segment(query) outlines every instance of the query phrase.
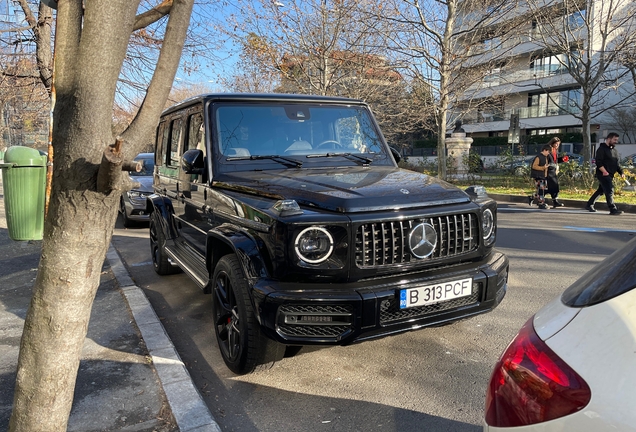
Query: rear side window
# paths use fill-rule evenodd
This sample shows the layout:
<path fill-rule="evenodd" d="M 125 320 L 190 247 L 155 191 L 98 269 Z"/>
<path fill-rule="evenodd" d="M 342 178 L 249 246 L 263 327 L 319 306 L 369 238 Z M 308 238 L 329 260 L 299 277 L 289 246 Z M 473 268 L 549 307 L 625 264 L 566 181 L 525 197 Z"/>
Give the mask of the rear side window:
<path fill-rule="evenodd" d="M 180 141 L 182 130 L 182 124 L 183 122 L 181 118 L 178 118 L 171 121 L 171 131 L 169 145 L 169 156 L 168 165 L 173 166 L 179 166 L 180 150 Z"/>
<path fill-rule="evenodd" d="M 186 151 L 192 149 L 198 149 L 202 150 L 205 155 L 205 142 L 203 122 L 203 118 L 202 113 L 196 113 L 189 116 L 188 121 L 188 136 L 187 140 Z"/>
<path fill-rule="evenodd" d="M 566 290 L 562 295 L 561 300 L 565 305 L 573 307 L 582 307 L 589 306 L 603 302 L 636 288 L 636 254 L 636 238 L 635 238 L 590 270 Z"/>
<path fill-rule="evenodd" d="M 167 151 L 169 147 L 170 128 L 168 122 L 164 121 L 159 124 L 157 135 L 157 146 L 155 152 L 155 158 L 158 166 L 162 166 L 167 164 Z"/>

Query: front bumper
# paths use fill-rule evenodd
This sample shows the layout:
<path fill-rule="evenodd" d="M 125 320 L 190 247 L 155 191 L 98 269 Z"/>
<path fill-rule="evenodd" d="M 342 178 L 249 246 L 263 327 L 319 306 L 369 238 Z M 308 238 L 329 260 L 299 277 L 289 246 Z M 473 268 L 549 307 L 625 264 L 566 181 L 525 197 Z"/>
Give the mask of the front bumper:
<path fill-rule="evenodd" d="M 140 221 L 149 221 L 149 214 L 146 208 L 146 196 L 138 198 L 130 198 L 128 199 L 124 198 L 124 204 L 127 218 L 131 220 Z"/>
<path fill-rule="evenodd" d="M 256 282 L 253 287 L 254 306 L 264 332 L 270 337 L 282 343 L 305 345 L 315 344 L 324 345 L 344 345 L 426 327 L 446 324 L 454 321 L 490 311 L 500 303 L 506 293 L 509 261 L 505 255 L 495 250 L 482 262 L 474 262 L 447 267 L 437 270 L 342 284 L 293 284 L 263 279 Z M 405 309 L 399 309 L 400 290 L 462 279 L 472 277 L 473 283 L 471 295 L 439 303 Z"/>

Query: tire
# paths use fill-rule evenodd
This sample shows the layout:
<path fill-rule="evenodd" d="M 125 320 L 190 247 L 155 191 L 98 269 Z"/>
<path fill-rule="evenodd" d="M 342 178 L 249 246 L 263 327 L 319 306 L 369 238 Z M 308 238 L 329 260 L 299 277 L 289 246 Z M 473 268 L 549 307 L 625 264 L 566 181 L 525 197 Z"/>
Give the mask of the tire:
<path fill-rule="evenodd" d="M 166 238 L 159 220 L 161 216 L 155 211 L 151 214 L 149 226 L 149 231 L 151 255 L 154 269 L 158 275 L 168 275 L 180 272 L 180 268 L 172 265 L 169 261 L 165 250 Z"/>
<path fill-rule="evenodd" d="M 216 266 L 213 277 L 213 297 L 212 306 L 215 332 L 220 352 L 228 368 L 233 372 L 240 375 L 250 373 L 258 369 L 270 369 L 274 363 L 283 357 L 285 350 L 285 346 L 268 338 L 263 334 L 256 318 L 248 292 L 249 288 L 236 255 L 230 254 L 222 257 Z"/>
<path fill-rule="evenodd" d="M 124 227 L 129 228 L 135 225 L 133 221 L 128 218 L 125 205 L 123 198 L 120 198 L 120 211 L 122 215 L 123 223 Z"/>

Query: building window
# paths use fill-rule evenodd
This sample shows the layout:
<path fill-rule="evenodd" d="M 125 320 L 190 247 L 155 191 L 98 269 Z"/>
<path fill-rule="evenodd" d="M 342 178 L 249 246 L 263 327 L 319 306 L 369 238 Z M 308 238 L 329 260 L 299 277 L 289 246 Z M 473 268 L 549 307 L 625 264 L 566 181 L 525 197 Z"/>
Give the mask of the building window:
<path fill-rule="evenodd" d="M 534 129 L 529 131 L 529 135 L 535 136 L 538 135 L 550 135 L 559 134 L 563 133 L 563 129 Z"/>
<path fill-rule="evenodd" d="M 528 117 L 532 118 L 537 117 L 554 116 L 558 115 L 575 114 L 579 112 L 581 96 L 581 91 L 579 87 L 572 89 L 566 89 L 547 93 L 533 94 L 528 94 Z"/>
<path fill-rule="evenodd" d="M 501 72 L 501 67 L 494 67 L 496 68 L 489 69 L 486 73 L 483 79 L 484 83 L 488 83 L 491 86 L 496 86 L 500 84 Z"/>
<path fill-rule="evenodd" d="M 568 62 L 567 56 L 563 54 L 558 54 L 549 56 L 533 58 L 530 64 L 530 69 L 532 69 L 535 76 L 540 77 L 549 76 L 564 73 Z"/>
<path fill-rule="evenodd" d="M 494 38 L 487 39 L 483 41 L 483 47 L 485 51 L 494 50 L 500 48 L 501 44 L 501 39 L 498 37 L 492 37 Z"/>
<path fill-rule="evenodd" d="M 573 31 L 583 27 L 585 24 L 585 10 L 580 11 L 576 11 L 567 16 L 566 20 L 568 29 L 571 31 Z"/>

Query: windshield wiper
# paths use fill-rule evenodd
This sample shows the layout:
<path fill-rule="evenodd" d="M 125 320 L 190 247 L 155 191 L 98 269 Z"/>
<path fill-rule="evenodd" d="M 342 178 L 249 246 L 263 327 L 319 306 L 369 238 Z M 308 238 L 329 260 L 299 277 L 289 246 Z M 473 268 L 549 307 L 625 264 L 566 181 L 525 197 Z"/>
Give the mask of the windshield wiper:
<path fill-rule="evenodd" d="M 342 156 L 346 158 L 355 162 L 363 162 L 363 164 L 370 164 L 374 161 L 372 159 L 355 154 L 351 153 L 339 153 L 313 154 L 308 155 L 305 157 L 310 158 L 329 157 Z"/>
<path fill-rule="evenodd" d="M 294 159 L 282 156 L 276 155 L 252 155 L 250 156 L 233 156 L 225 158 L 227 161 L 244 160 L 261 160 L 268 159 L 282 164 L 286 166 L 292 166 L 297 168 L 301 168 L 303 164 L 302 162 Z"/>

